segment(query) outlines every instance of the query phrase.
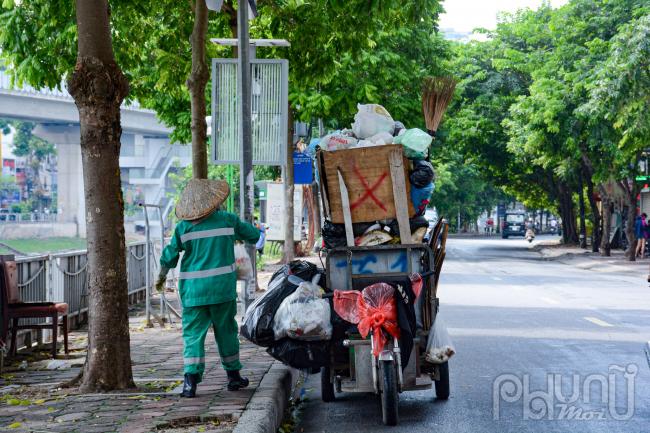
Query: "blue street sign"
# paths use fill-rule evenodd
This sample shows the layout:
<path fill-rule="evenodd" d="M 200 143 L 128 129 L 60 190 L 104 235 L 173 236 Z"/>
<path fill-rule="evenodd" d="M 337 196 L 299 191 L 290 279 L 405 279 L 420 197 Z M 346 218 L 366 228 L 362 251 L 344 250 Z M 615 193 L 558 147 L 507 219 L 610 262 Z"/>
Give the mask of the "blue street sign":
<path fill-rule="evenodd" d="M 294 184 L 311 184 L 313 180 L 313 171 L 312 160 L 310 156 L 306 154 L 299 152 L 293 152 L 294 170 Z"/>

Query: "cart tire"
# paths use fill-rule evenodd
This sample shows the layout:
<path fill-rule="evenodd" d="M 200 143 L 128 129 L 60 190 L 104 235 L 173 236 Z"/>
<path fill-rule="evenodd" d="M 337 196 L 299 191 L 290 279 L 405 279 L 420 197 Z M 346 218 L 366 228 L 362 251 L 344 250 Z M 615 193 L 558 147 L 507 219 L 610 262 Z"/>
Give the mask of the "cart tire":
<path fill-rule="evenodd" d="M 383 382 L 383 386 L 381 394 L 381 403 L 383 423 L 389 426 L 395 426 L 398 422 L 398 409 L 399 397 L 396 368 L 393 361 L 381 361 L 380 370 Z"/>
<path fill-rule="evenodd" d="M 449 398 L 450 393 L 449 368 L 448 361 L 444 363 L 439 365 L 439 371 L 440 379 L 435 382 L 435 387 L 436 395 L 437 399 L 446 400 Z"/>
<path fill-rule="evenodd" d="M 321 397 L 324 402 L 331 402 L 335 401 L 335 396 L 334 383 L 331 382 L 331 375 L 329 367 L 322 367 L 320 372 L 321 378 Z"/>

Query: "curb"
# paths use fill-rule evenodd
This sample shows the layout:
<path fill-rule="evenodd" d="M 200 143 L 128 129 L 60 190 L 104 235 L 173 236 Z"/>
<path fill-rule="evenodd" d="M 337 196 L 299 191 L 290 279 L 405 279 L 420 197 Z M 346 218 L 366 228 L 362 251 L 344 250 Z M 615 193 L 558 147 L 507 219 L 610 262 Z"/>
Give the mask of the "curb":
<path fill-rule="evenodd" d="M 293 388 L 298 378 L 298 371 L 275 361 L 263 378 L 239 419 L 232 433 L 276 433 L 282 422 L 285 412 L 288 407 Z"/>

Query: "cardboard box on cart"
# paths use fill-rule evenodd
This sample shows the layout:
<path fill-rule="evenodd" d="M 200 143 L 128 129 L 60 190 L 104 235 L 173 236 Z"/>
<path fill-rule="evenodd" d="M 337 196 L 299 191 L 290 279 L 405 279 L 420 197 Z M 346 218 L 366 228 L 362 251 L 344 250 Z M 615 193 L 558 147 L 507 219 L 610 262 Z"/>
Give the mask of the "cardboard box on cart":
<path fill-rule="evenodd" d="M 398 218 L 393 189 L 393 180 L 391 176 L 390 156 L 392 152 L 398 152 L 402 155 L 404 179 L 408 178 L 407 170 L 409 162 L 404 156 L 400 145 L 383 145 L 377 146 L 356 148 L 331 151 L 319 151 L 317 156 L 323 204 L 326 217 L 334 223 L 340 224 L 344 223 L 344 215 L 338 176 L 337 171 L 341 173 L 348 191 L 352 223 L 369 222 L 380 220 Z M 409 182 L 404 182 L 408 212 L 408 218 L 413 217 L 415 211 L 410 200 L 410 187 Z"/>

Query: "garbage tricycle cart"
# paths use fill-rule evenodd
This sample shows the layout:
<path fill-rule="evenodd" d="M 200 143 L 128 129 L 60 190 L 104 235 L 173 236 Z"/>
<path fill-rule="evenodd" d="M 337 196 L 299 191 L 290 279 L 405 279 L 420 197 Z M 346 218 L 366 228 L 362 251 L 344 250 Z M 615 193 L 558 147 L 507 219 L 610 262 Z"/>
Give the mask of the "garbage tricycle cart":
<path fill-rule="evenodd" d="M 401 351 L 406 348 L 403 332 L 399 340 L 382 329 L 370 333 L 369 338 L 362 338 L 356 327 L 352 326 L 341 335 L 334 336 L 331 347 L 331 364 L 321 369 L 322 399 L 327 402 L 335 401 L 335 392 L 351 392 L 374 393 L 380 397 L 383 421 L 385 425 L 396 425 L 398 421 L 398 409 L 399 393 L 405 391 L 429 389 L 434 383 L 437 399 L 447 399 L 449 395 L 449 374 L 448 363 L 434 364 L 425 361 L 425 351 L 428 335 L 438 310 L 438 299 L 436 295 L 437 279 L 435 273 L 444 257 L 444 237 L 442 241 L 442 248 L 438 248 L 441 229 L 442 220 L 434 230 L 432 246 L 436 249 L 435 253 L 428 244 L 384 245 L 361 247 L 339 247 L 328 251 L 326 264 L 327 286 L 336 303 L 337 291 L 359 291 L 376 283 L 386 283 L 397 289 L 397 298 L 402 294 L 401 287 L 411 281 L 414 286 L 419 284 L 420 294 L 413 305 L 417 327 L 408 355 Z M 380 339 L 385 340 L 382 350 L 376 350 Z M 407 365 L 402 364 L 408 358 Z M 379 321 L 383 318 L 379 313 Z"/>

